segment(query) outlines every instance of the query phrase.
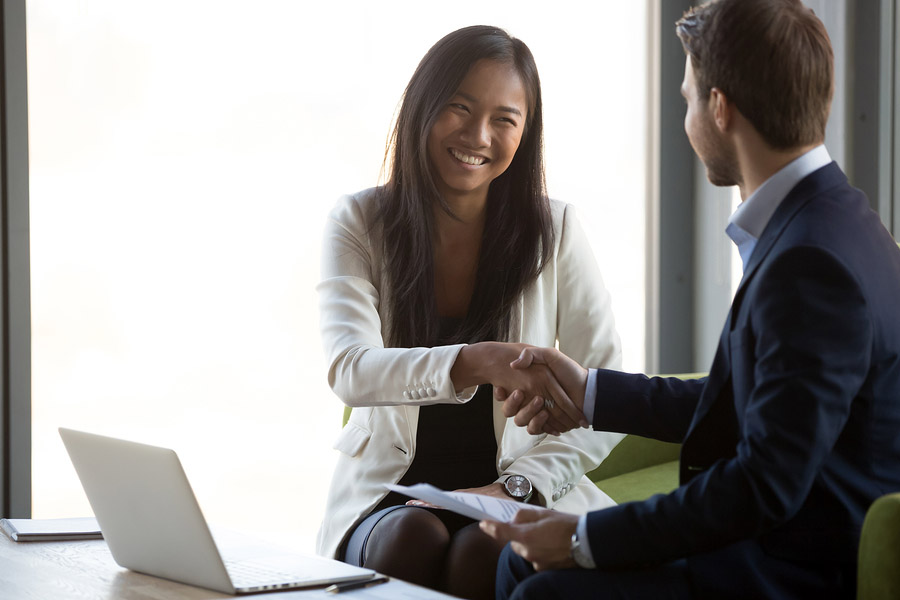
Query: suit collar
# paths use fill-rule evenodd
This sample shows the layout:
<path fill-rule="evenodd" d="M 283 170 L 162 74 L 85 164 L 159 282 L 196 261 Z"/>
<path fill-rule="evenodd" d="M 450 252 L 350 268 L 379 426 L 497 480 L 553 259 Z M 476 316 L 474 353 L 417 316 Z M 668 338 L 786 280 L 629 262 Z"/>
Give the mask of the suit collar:
<path fill-rule="evenodd" d="M 787 225 L 801 208 L 813 197 L 828 189 L 847 182 L 847 178 L 837 164 L 833 161 L 803 178 L 796 186 L 794 186 L 775 211 L 762 233 L 746 266 L 737 294 L 740 294 L 746 283 L 766 256 Z"/>

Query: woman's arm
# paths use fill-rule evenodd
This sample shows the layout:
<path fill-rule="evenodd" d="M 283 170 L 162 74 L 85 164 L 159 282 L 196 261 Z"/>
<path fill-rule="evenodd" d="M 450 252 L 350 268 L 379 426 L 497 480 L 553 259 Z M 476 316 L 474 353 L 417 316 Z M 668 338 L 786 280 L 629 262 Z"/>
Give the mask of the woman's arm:
<path fill-rule="evenodd" d="M 323 235 L 321 280 L 317 287 L 320 315 L 320 328 L 328 369 L 328 381 L 336 395 L 348 406 L 411 405 L 465 402 L 474 395 L 475 388 L 464 389 L 459 395 L 450 377 L 450 372 L 462 344 L 432 348 L 385 348 L 382 334 L 384 313 L 382 286 L 382 260 L 380 228 L 374 224 L 375 206 L 373 191 L 365 191 L 356 195 L 342 197 L 328 217 Z"/>
<path fill-rule="evenodd" d="M 484 383 L 526 390 L 531 394 L 558 397 L 564 393 L 549 370 L 515 371 L 508 364 L 517 357 L 524 345 L 489 342 L 470 345 L 460 344 L 430 348 L 385 348 L 382 332 L 386 309 L 383 300 L 380 228 L 373 225 L 374 203 L 370 191 L 342 198 L 329 216 L 323 237 L 322 278 L 318 286 L 322 338 L 329 367 L 328 378 L 332 389 L 349 406 L 364 406 L 409 404 L 417 405 L 467 402 L 474 394 L 475 386 Z"/>

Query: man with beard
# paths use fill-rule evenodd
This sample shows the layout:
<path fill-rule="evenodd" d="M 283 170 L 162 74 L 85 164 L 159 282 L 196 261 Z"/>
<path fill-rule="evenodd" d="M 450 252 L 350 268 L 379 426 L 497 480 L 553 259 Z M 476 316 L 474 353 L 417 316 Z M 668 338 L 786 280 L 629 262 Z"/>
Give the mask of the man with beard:
<path fill-rule="evenodd" d="M 578 516 L 548 511 L 521 510 L 512 524 L 481 522 L 488 534 L 509 541 L 498 570 L 498 598 L 853 598 L 859 535 L 866 510 L 879 495 L 900 489 L 900 324 L 900 251 L 861 192 L 851 187 L 822 144 L 833 88 L 833 55 L 824 25 L 798 0 L 719 0 L 688 11 L 675 27 L 687 54 L 682 92 L 686 101 L 685 131 L 714 185 L 739 185 L 743 202 L 725 230 L 737 245 L 745 268 L 707 378 L 688 381 L 585 369 L 555 349 L 525 349 L 514 365 L 548 364 L 571 398 L 525 398 L 517 391 L 504 398 L 504 412 L 532 433 L 560 430 L 559 410 L 582 412 L 597 430 L 621 432 L 681 443 L 680 486 L 671 493 Z"/>

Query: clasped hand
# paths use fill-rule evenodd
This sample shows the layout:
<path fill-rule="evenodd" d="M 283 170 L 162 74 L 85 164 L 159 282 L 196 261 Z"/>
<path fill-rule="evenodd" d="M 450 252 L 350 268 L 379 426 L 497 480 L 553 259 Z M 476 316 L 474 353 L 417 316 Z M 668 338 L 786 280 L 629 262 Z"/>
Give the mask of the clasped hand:
<path fill-rule="evenodd" d="M 543 395 L 528 394 L 528 386 L 495 386 L 494 393 L 495 399 L 503 403 L 503 412 L 506 417 L 512 417 L 516 425 L 524 427 L 532 434 L 546 433 L 556 435 L 577 427 L 587 427 L 588 423 L 583 413 L 584 397 L 587 380 L 587 370 L 569 357 L 555 349 L 525 346 L 517 358 L 509 364 L 514 371 L 526 373 L 539 372 L 542 377 L 552 379 L 550 399 Z"/>

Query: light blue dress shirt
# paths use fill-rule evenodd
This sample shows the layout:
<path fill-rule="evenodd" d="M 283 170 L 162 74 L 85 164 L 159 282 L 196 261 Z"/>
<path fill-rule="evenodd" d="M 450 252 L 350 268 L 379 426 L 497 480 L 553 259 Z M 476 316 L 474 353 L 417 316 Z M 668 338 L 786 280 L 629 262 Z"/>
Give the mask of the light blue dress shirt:
<path fill-rule="evenodd" d="M 819 145 L 796 159 L 771 176 L 744 201 L 737 208 L 731 216 L 725 231 L 736 245 L 745 269 L 762 233 L 779 205 L 793 188 L 808 175 L 832 162 L 831 158 L 824 145 Z M 596 396 L 596 384 L 597 370 L 589 368 L 583 408 L 583 412 L 590 423 L 593 419 Z M 588 539 L 586 515 L 581 515 L 577 527 L 577 533 L 580 545 L 585 549 L 588 557 L 592 557 Z"/>
<path fill-rule="evenodd" d="M 820 145 L 797 158 L 768 179 L 743 202 L 739 206 L 730 217 L 726 232 L 736 245 L 745 268 L 761 235 L 777 208 L 790 191 L 803 179 L 810 174 L 832 162 L 831 158 L 824 145 Z"/>

